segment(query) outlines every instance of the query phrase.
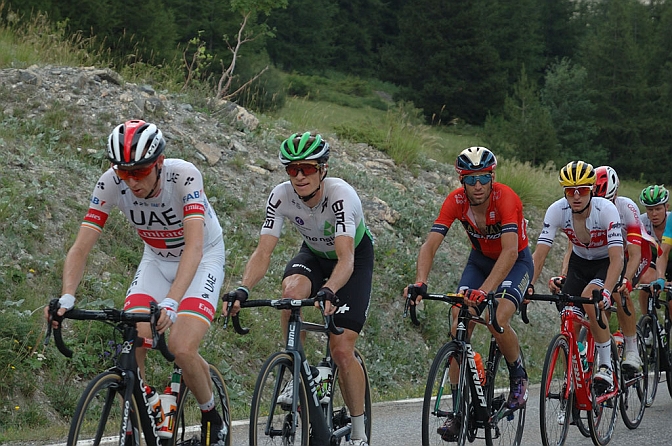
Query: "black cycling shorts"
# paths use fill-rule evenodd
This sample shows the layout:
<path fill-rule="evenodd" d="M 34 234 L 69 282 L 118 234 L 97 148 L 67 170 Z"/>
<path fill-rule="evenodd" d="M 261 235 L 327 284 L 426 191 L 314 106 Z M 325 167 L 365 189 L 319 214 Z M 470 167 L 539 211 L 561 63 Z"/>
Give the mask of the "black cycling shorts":
<path fill-rule="evenodd" d="M 370 237 L 366 234 L 355 249 L 354 270 L 349 280 L 336 294 L 340 301 L 340 305 L 334 316 L 336 326 L 349 329 L 358 333 L 361 331 L 368 315 L 368 311 L 371 294 L 374 259 L 373 243 Z M 305 276 L 310 280 L 312 285 L 311 294 L 314 296 L 329 278 L 337 262 L 337 259 L 327 259 L 316 255 L 304 242 L 301 247 L 299 253 L 287 263 L 284 273 L 283 278 L 297 274 Z"/>

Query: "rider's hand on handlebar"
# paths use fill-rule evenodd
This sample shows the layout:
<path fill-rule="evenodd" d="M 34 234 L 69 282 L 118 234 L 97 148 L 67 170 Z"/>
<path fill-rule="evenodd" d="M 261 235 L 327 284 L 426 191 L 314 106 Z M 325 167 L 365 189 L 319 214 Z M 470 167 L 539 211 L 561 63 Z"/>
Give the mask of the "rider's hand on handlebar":
<path fill-rule="evenodd" d="M 330 288 L 326 287 L 322 287 L 315 296 L 324 298 L 324 311 L 325 315 L 332 315 L 336 311 L 338 303 L 338 298 L 334 292 Z"/>
<path fill-rule="evenodd" d="M 230 305 L 231 316 L 235 316 L 240 310 L 241 306 L 240 304 L 245 302 L 249 296 L 249 291 L 247 287 L 243 286 L 239 286 L 238 288 L 232 291 L 227 294 L 228 298 L 224 302 L 222 306 L 222 313 L 224 316 L 228 316 Z"/>
<path fill-rule="evenodd" d="M 656 290 L 658 291 L 662 290 L 665 286 L 665 279 L 661 278 L 658 278 L 650 283 L 649 287 L 650 286 L 652 290 Z"/>
<path fill-rule="evenodd" d="M 165 330 L 175 323 L 177 316 L 178 302 L 171 298 L 165 297 L 158 305 L 159 308 L 166 311 L 162 311 L 156 326 L 159 334 L 163 334 Z"/>
<path fill-rule="evenodd" d="M 471 303 L 472 304 L 479 304 L 483 302 L 483 301 L 487 299 L 487 292 L 479 289 L 467 289 L 462 291 L 464 295 L 467 300 L 467 304 Z"/>
<path fill-rule="evenodd" d="M 404 296 L 405 297 L 410 295 L 411 300 L 413 305 L 418 304 L 423 298 L 427 296 L 427 284 L 423 282 L 416 282 L 418 283 L 408 285 L 405 291 Z"/>
<path fill-rule="evenodd" d="M 626 294 L 629 295 L 632 291 L 633 287 L 632 286 L 632 282 L 630 282 L 627 278 L 623 277 L 622 280 L 621 284 L 618 288 L 618 292 L 622 294 Z"/>
<path fill-rule="evenodd" d="M 59 316 L 63 316 L 66 312 L 74 307 L 75 299 L 73 295 L 67 293 L 64 294 L 58 299 L 59 307 L 56 314 Z M 49 305 L 46 305 L 44 311 L 45 319 L 49 320 Z M 52 328 L 58 328 L 59 323 L 55 321 L 52 321 Z"/>
<path fill-rule="evenodd" d="M 548 285 L 549 289 L 552 294 L 556 294 L 560 292 L 566 280 L 566 276 L 562 275 L 558 275 L 560 276 L 555 276 L 550 278 Z"/>
<path fill-rule="evenodd" d="M 601 292 L 603 308 L 601 308 L 605 311 L 609 309 L 612 305 L 612 303 L 611 292 L 607 289 L 602 289 Z"/>

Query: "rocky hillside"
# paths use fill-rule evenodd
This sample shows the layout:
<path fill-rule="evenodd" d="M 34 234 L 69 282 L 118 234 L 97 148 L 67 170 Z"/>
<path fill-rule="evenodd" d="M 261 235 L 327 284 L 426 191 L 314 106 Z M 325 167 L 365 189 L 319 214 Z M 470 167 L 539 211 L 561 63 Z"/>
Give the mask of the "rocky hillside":
<path fill-rule="evenodd" d="M 246 260 L 255 245 L 266 197 L 273 185 L 287 179 L 276 158 L 280 141 L 290 133 L 312 129 L 295 129 L 289 122 L 264 116 L 257 117 L 233 103 L 203 104 L 193 98 L 157 91 L 150 85 L 127 84 L 117 73 L 103 69 L 43 66 L 0 71 L 0 108 L 4 127 L 15 129 L 20 136 L 11 142 L 0 138 L 3 155 L 0 187 L 21 187 L 20 191 L 5 189 L 6 198 L 18 193 L 42 193 L 43 207 L 37 215 L 27 206 L 18 212 L 0 198 L 0 244 L 6 248 L 0 257 L 5 272 L 0 275 L 0 283 L 9 283 L 14 273 L 36 269 L 27 278 L 39 273 L 52 277 L 41 282 L 42 292 L 53 295 L 58 292 L 59 265 L 75 233 L 96 179 L 107 165 L 103 155 L 105 141 L 113 126 L 128 119 L 138 118 L 157 123 L 168 140 L 166 155 L 184 158 L 197 164 L 204 173 L 207 191 L 222 223 L 227 249 L 227 287 L 236 285 Z M 403 286 L 414 279 L 416 253 L 447 192 L 458 185 L 453 167 L 427 160 L 410 170 L 396 165 L 388 156 L 363 144 L 337 141 L 332 135 L 325 135 L 333 145 L 330 174 L 344 178 L 357 189 L 365 206 L 367 221 L 376 239 L 376 265 L 370 317 L 359 345 L 368 362 L 376 399 L 415 393 L 423 383 L 427 364 L 446 335 L 445 311 L 439 309 L 423 316 L 423 329 L 417 329 L 401 318 L 403 307 L 400 296 Z M 429 287 L 438 292 L 453 290 L 468 252 L 468 239 L 457 226 L 447 237 L 437 257 Z M 557 329 L 557 318 L 546 319 L 554 313 L 547 309 L 532 315 L 532 328 L 515 322 L 531 365 L 539 368 L 550 334 Z M 243 369 L 253 377 L 264 354 L 247 355 L 249 344 L 233 340 L 221 348 L 235 381 Z M 260 292 L 277 293 L 281 268 L 298 245 L 298 238 L 288 231 L 286 244 L 280 246 L 269 275 L 251 297 L 262 297 Z M 90 263 L 88 274 L 103 284 L 111 280 L 107 265 L 113 261 L 111 243 L 103 241 L 100 250 Z M 530 238 L 535 240 L 541 225 L 541 210 L 529 208 Z M 23 243 L 11 234 L 21 233 L 15 225 L 28 225 L 39 244 Z M 252 378 L 233 384 L 244 401 Z M 556 249 L 548 273 L 558 271 L 560 249 Z M 126 279 L 121 277 L 118 294 L 122 296 Z M 36 314 L 37 307 L 27 309 Z"/>

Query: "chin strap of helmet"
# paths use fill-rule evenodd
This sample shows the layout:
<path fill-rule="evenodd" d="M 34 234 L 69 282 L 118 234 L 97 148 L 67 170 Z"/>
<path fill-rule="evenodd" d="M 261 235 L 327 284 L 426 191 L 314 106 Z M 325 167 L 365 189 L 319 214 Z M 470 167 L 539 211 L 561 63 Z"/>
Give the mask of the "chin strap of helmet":
<path fill-rule="evenodd" d="M 157 166 L 155 166 L 155 169 L 157 169 L 157 178 L 151 190 L 145 198 L 146 199 L 147 199 L 151 198 L 155 191 L 156 191 L 159 184 L 160 177 L 162 169 Z"/>
<path fill-rule="evenodd" d="M 327 169 L 324 164 L 321 164 L 319 168 L 324 170 L 324 173 L 320 180 L 320 182 L 318 186 L 315 191 L 314 190 L 311 194 L 304 196 L 302 196 L 298 194 L 294 188 L 294 190 L 298 197 L 304 202 L 306 202 L 313 198 L 316 194 L 320 191 L 322 182 L 323 182 L 327 175 Z"/>
<path fill-rule="evenodd" d="M 576 211 L 572 210 L 572 213 L 575 214 L 580 214 L 584 212 L 590 205 L 592 200 L 592 196 L 591 198 L 588 202 L 584 208 L 578 211 Z"/>

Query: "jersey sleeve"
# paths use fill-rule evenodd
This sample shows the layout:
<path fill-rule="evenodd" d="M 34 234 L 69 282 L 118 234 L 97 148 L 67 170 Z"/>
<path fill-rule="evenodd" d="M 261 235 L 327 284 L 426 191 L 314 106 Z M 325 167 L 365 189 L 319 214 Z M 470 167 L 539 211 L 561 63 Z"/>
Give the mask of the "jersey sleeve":
<path fill-rule="evenodd" d="M 452 224 L 461 214 L 463 205 L 467 204 L 467 198 L 463 189 L 459 188 L 450 193 L 446 198 L 443 203 L 438 216 L 434 222 L 430 232 L 436 232 L 445 236 Z"/>
<path fill-rule="evenodd" d="M 284 216 L 280 213 L 281 205 L 286 198 L 284 192 L 283 184 L 277 185 L 271 192 L 267 200 L 265 209 L 266 209 L 265 219 L 260 232 L 261 235 L 271 235 L 280 238 L 282 228 L 284 220 Z"/>
<path fill-rule="evenodd" d="M 562 216 L 562 211 L 560 201 L 556 201 L 548 208 L 545 214 L 543 226 L 538 238 L 537 243 L 549 246 L 552 246 L 556 235 L 557 229 L 561 226 Z"/>
<path fill-rule="evenodd" d="M 522 211 L 523 209 L 522 202 L 517 194 L 511 189 L 502 187 L 501 190 L 502 195 L 501 200 L 502 206 L 498 206 L 498 211 L 501 216 L 501 234 L 511 232 L 518 233 L 525 230 Z"/>
<path fill-rule="evenodd" d="M 81 226 L 101 233 L 112 208 L 115 204 L 118 196 L 117 189 L 121 181 L 116 175 L 110 167 L 99 179 L 94 189 L 91 197 L 88 211 L 83 220 Z"/>
<path fill-rule="evenodd" d="M 663 234 L 662 238 L 661 243 L 665 244 L 672 245 L 672 217 L 671 219 L 669 215 L 666 221 L 666 225 Z"/>
<path fill-rule="evenodd" d="M 205 213 L 207 205 L 202 176 L 201 172 L 194 166 L 192 166 L 184 172 L 183 178 L 178 178 L 178 190 L 181 195 L 183 206 L 183 222 L 196 219 L 205 220 Z"/>
<path fill-rule="evenodd" d="M 616 246 L 622 247 L 624 243 L 621 229 L 623 225 L 620 215 L 616 206 L 609 202 L 610 206 L 605 206 L 603 210 L 600 214 L 601 222 L 601 227 L 606 228 L 607 247 L 609 248 Z"/>
<path fill-rule="evenodd" d="M 642 224 L 639 215 L 639 210 L 633 201 L 629 199 L 624 200 L 625 205 L 623 211 L 623 223 L 625 226 L 625 231 L 627 243 L 642 246 L 644 243 L 642 231 Z"/>
<path fill-rule="evenodd" d="M 358 217 L 360 214 L 357 209 L 361 209 L 361 202 L 353 187 L 344 184 L 344 186 L 339 186 L 344 190 L 336 195 L 342 198 L 331 203 L 331 209 L 334 215 L 334 236 L 336 237 L 344 235 L 355 238 L 358 224 Z"/>

